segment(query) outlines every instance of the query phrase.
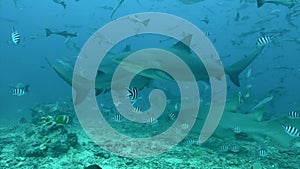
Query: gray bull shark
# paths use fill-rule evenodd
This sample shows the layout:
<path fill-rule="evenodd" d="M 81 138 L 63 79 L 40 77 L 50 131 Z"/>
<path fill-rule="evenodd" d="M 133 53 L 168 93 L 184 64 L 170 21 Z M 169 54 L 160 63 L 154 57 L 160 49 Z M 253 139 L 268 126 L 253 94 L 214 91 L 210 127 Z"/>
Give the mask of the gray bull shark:
<path fill-rule="evenodd" d="M 294 6 L 298 3 L 298 0 L 257 0 L 257 6 L 258 8 L 262 6 L 266 3 L 273 3 L 273 4 L 286 6 L 290 8 Z"/>
<path fill-rule="evenodd" d="M 177 43 L 173 46 L 167 49 L 168 51 L 172 52 L 178 56 L 183 60 L 184 60 L 194 74 L 197 81 L 202 81 L 209 82 L 209 77 L 206 72 L 206 68 L 200 60 L 192 54 L 190 50 L 187 46 L 182 43 L 183 40 L 189 43 L 192 37 L 190 34 L 181 41 Z M 230 66 L 225 68 L 225 73 L 229 76 L 231 80 L 236 86 L 240 86 L 239 78 L 239 74 L 245 70 L 257 57 L 262 51 L 264 47 L 259 47 L 252 53 L 248 56 L 239 61 L 238 61 Z M 151 79 L 159 80 L 163 80 L 174 81 L 174 79 L 164 72 L 156 69 L 154 70 L 150 69 L 142 72 L 139 74 Z M 133 61 L 127 61 L 122 63 L 122 68 L 127 71 L 134 73 L 140 67 L 140 63 L 143 63 L 143 61 L 137 59 Z M 212 70 L 212 76 L 219 79 L 224 75 L 220 73 L 217 67 L 220 66 L 220 59 L 215 61 L 211 62 L 206 66 Z M 177 64 L 176 66 L 171 64 L 167 66 L 172 70 L 172 74 L 173 73 L 181 74 L 181 70 L 178 70 Z M 123 58 L 117 56 L 113 58 L 113 61 L 119 64 Z M 182 79 L 176 79 L 183 82 L 189 81 L 185 79 L 185 75 L 181 75 Z M 156 63 L 159 64 L 163 62 L 158 59 L 156 60 L 151 60 L 152 63 Z M 163 59 L 163 56 L 160 57 Z"/>
<path fill-rule="evenodd" d="M 66 38 L 77 37 L 77 33 L 70 33 L 66 31 L 59 31 L 55 32 L 50 30 L 50 29 L 47 28 L 45 29 L 46 33 L 46 37 L 50 36 L 50 35 L 54 34 L 62 36 Z"/>
<path fill-rule="evenodd" d="M 294 143 L 299 138 L 291 136 L 284 131 L 282 124 L 293 126 L 300 129 L 300 119 L 289 119 L 286 115 L 275 117 L 269 119 L 265 119 L 264 115 L 265 111 L 263 108 L 248 112 L 248 113 L 243 112 L 240 108 L 241 105 L 236 97 L 231 99 L 227 99 L 225 109 L 221 120 L 218 125 L 218 127 L 212 136 L 218 137 L 224 139 L 229 142 L 237 140 L 255 141 L 259 143 L 263 143 L 266 139 L 270 138 L 276 143 L 280 146 L 285 147 L 291 147 Z M 199 132 L 199 128 L 204 124 L 204 120 L 207 116 L 207 114 L 209 107 L 207 106 L 202 106 L 201 110 L 199 111 L 196 123 L 193 127 L 192 132 Z M 240 134 L 233 133 L 233 129 L 238 126 L 241 130 Z"/>
<path fill-rule="evenodd" d="M 113 65 L 117 64 L 123 59 L 134 52 L 126 52 L 128 51 L 115 54 L 107 54 L 110 55 L 108 58 L 114 58 L 109 62 L 107 63 L 99 69 L 95 78 L 95 94 L 98 95 L 103 92 L 111 89 L 111 78 L 114 72 Z M 166 49 L 172 52 L 179 56 L 185 60 L 191 69 L 195 76 L 197 81 L 203 81 L 207 82 L 209 78 L 206 72 L 205 66 L 199 61 L 192 59 L 196 57 L 194 57 L 187 46 L 183 45 L 182 41 L 177 43 L 173 47 Z M 260 54 L 264 47 L 261 47 L 247 57 L 233 64 L 229 67 L 225 68 L 225 73 L 228 74 L 231 80 L 235 85 L 240 86 L 239 78 L 239 74 L 249 66 L 256 58 Z M 164 72 L 159 70 L 153 70 L 151 69 L 140 72 L 138 76 L 135 77 L 134 82 L 135 87 L 141 89 L 149 85 L 152 80 L 163 80 L 174 81 L 174 79 Z M 70 85 L 72 85 L 73 71 L 73 66 L 64 62 L 60 61 L 58 66 L 56 63 L 56 65 L 47 60 L 48 64 L 52 67 L 59 76 Z M 77 93 L 74 103 L 77 104 L 81 103 L 87 95 L 89 90 L 90 90 L 90 86 L 86 86 L 87 81 L 84 77 L 80 77 L 82 80 L 76 84 L 79 86 L 73 86 Z M 133 63 L 126 63 L 124 69 L 125 70 L 134 73 L 137 65 Z M 223 74 L 218 74 L 218 72 L 213 72 L 213 76 L 219 79 Z M 180 73 L 180 70 L 177 69 L 176 65 L 170 65 L 175 67 L 173 69 L 176 73 Z M 119 83 L 122 84 L 125 79 L 118 79 Z M 192 36 L 188 36 L 183 40 L 190 40 Z M 215 67 L 214 63 L 208 66 Z M 185 81 L 185 78 L 180 80 Z M 151 62 L 155 62 L 153 59 Z M 220 64 L 218 61 L 216 64 Z M 125 88 L 129 86 L 124 86 Z"/>
<path fill-rule="evenodd" d="M 103 69 L 97 71 L 97 73 L 95 79 L 95 94 L 96 96 L 111 89 L 111 79 L 113 71 L 112 72 L 111 64 L 114 64 L 112 63 L 100 67 Z M 74 67 L 70 64 L 64 61 L 60 60 L 59 60 L 55 64 L 51 62 L 46 58 L 47 63 L 48 63 L 53 70 L 68 84 L 72 87 L 72 82 Z M 91 86 L 86 85 L 88 84 L 86 83 L 90 81 L 83 77 L 80 77 L 75 86 L 73 86 L 76 92 L 76 95 L 74 101 L 73 101 L 75 105 L 77 105 L 83 101 L 87 96 L 90 90 L 91 90 Z M 134 87 L 141 89 L 147 86 L 150 81 L 151 80 L 142 76 L 136 76 L 133 80 L 135 85 Z M 124 79 L 118 79 L 118 83 L 122 84 Z M 124 85 L 122 89 L 125 89 L 129 87 Z"/>

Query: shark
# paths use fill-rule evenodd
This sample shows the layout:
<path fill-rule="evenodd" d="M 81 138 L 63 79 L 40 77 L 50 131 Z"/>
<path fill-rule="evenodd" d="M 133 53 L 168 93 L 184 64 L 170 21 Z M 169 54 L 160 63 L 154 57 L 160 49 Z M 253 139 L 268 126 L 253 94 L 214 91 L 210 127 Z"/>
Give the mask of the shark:
<path fill-rule="evenodd" d="M 126 50 L 118 53 L 107 53 L 106 58 L 109 58 L 107 62 L 101 63 L 100 68 L 97 72 L 95 79 L 95 94 L 96 96 L 111 89 L 111 83 L 112 77 L 114 73 L 115 67 L 117 67 L 122 60 L 134 52 Z M 201 81 L 208 82 L 209 80 L 208 74 L 206 73 L 206 69 L 202 62 L 192 54 L 189 48 L 180 41 L 169 48 L 166 48 L 166 50 L 170 51 L 181 57 L 188 65 L 194 74 L 197 81 Z M 151 85 L 153 81 L 161 80 L 165 80 L 169 81 L 174 82 L 174 80 L 171 76 L 164 72 L 157 69 L 150 69 L 139 72 L 138 74 L 133 80 L 132 84 L 139 89 L 142 89 Z M 264 47 L 260 47 L 248 56 L 230 66 L 225 68 L 225 73 L 228 74 L 231 80 L 236 86 L 240 86 L 239 76 L 258 56 L 262 51 Z M 72 86 L 72 81 L 74 68 L 72 65 L 61 60 L 55 64 L 46 59 L 47 62 L 61 78 L 71 86 Z M 76 96 L 74 102 L 76 105 L 82 102 L 88 94 L 88 93 L 91 88 L 91 86 L 86 85 L 88 81 L 85 77 L 80 77 L 81 81 L 76 82 L 77 86 L 73 86 L 76 92 Z M 126 66 L 121 68 L 125 71 L 128 71 L 134 73 L 137 71 L 139 64 L 129 62 L 124 64 Z M 123 86 L 121 85 L 124 89 L 131 86 L 125 86 L 126 82 L 126 77 L 118 79 L 119 84 L 124 84 Z M 220 62 L 218 60 L 208 65 L 214 70 L 214 66 L 219 66 Z M 221 74 L 217 71 L 213 71 L 212 75 L 218 79 L 224 74 Z M 176 73 L 182 73 L 176 66 L 178 65 L 170 65 L 175 72 Z M 186 41 L 190 41 L 193 36 L 187 36 L 182 40 Z M 151 62 L 160 62 L 160 60 L 151 60 Z M 186 81 L 183 75 L 181 81 Z"/>
<path fill-rule="evenodd" d="M 166 49 L 167 50 L 175 54 L 180 57 L 180 59 L 184 60 L 194 74 L 196 80 L 199 81 L 209 82 L 209 77 L 207 73 L 206 68 L 202 62 L 191 52 L 189 47 L 184 44 L 183 41 L 187 42 L 188 45 L 191 40 L 192 36 L 188 35 L 180 41 L 171 47 Z M 249 55 L 227 67 L 225 67 L 225 72 L 236 86 L 240 86 L 239 76 L 261 53 L 264 48 L 264 46 L 258 48 Z M 174 81 L 172 77 L 163 71 L 155 69 L 150 69 L 140 73 L 141 75 L 151 79 L 159 80 L 163 80 Z M 133 61 L 123 61 L 123 58 L 118 56 L 111 59 L 118 64 L 122 62 L 122 68 L 127 71 L 134 73 L 140 68 L 140 64 L 142 61 L 137 59 Z M 220 65 L 220 60 L 216 60 L 211 62 L 206 66 L 212 70 L 212 76 L 219 79 L 224 75 L 220 73 L 217 67 L 221 66 Z M 167 66 L 174 71 L 173 73 L 181 74 L 181 70 L 178 69 L 176 65 L 171 64 Z M 159 64 L 163 62 L 159 59 L 150 61 L 153 63 Z M 184 79 L 185 75 L 181 75 L 182 79 L 176 79 L 186 83 L 189 80 Z M 160 58 L 163 59 L 163 56 Z"/>
<path fill-rule="evenodd" d="M 45 58 L 49 66 L 56 72 L 58 76 L 66 82 L 66 83 L 74 88 L 76 93 L 75 98 L 72 102 L 76 105 L 80 104 L 87 96 L 91 89 L 92 89 L 88 82 L 90 82 L 91 81 L 84 77 L 79 77 L 77 82 L 76 82 L 74 86 L 72 86 L 73 78 L 74 66 L 66 61 L 62 60 L 61 59 L 56 61 L 55 63 L 51 62 L 48 58 Z M 101 70 L 98 70 L 96 74 L 95 81 L 95 86 L 94 91 L 96 96 L 97 96 L 102 93 L 104 93 L 111 89 L 111 82 L 113 74 L 113 63 L 108 63 L 105 65 L 101 65 Z M 152 80 L 143 76 L 135 76 L 133 80 L 134 84 L 134 87 L 141 89 L 148 86 L 148 85 L 151 81 Z M 121 88 L 124 89 L 123 91 L 128 88 L 128 86 L 122 85 L 126 79 L 125 80 L 125 76 L 124 79 L 118 79 L 118 83 L 120 83 Z"/>
<path fill-rule="evenodd" d="M 45 30 L 46 32 L 46 37 L 49 37 L 50 35 L 54 35 L 53 34 L 62 36 L 66 38 L 77 37 L 77 33 L 70 33 L 66 31 L 59 31 L 55 32 L 50 30 L 51 29 L 46 28 Z"/>
<path fill-rule="evenodd" d="M 241 105 L 236 98 L 227 98 L 225 108 L 222 117 L 213 135 L 215 137 L 221 138 L 229 142 L 233 142 L 236 140 L 241 140 L 262 143 L 267 140 L 270 139 L 279 146 L 286 148 L 291 147 L 299 138 L 291 136 L 283 130 L 282 124 L 293 126 L 300 129 L 300 119 L 289 119 L 287 115 L 282 115 L 274 117 L 266 117 L 264 108 L 254 110 L 246 111 L 241 109 Z M 192 133 L 198 133 L 203 125 L 204 121 L 207 116 L 207 114 L 209 107 L 204 105 L 200 108 L 196 122 L 192 129 Z M 233 130 L 237 125 L 241 129 L 241 133 L 237 134 Z"/>
<path fill-rule="evenodd" d="M 271 3 L 273 4 L 286 6 L 290 8 L 294 7 L 298 2 L 298 0 L 257 0 L 257 7 L 259 8 L 265 4 L 266 3 Z"/>

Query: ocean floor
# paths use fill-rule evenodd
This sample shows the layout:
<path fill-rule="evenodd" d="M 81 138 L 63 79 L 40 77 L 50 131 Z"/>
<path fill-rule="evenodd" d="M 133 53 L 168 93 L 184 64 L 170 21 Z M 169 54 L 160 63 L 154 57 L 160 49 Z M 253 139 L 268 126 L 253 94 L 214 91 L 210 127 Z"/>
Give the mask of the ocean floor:
<path fill-rule="evenodd" d="M 270 140 L 266 140 L 263 145 L 258 145 L 256 142 L 235 140 L 230 142 L 221 138 L 212 137 L 206 142 L 200 145 L 195 141 L 198 135 L 191 133 L 179 144 L 168 151 L 162 154 L 152 157 L 135 159 L 118 156 L 102 149 L 87 136 L 79 123 L 75 120 L 71 123 L 63 125 L 54 125 L 43 118 L 42 122 L 28 122 L 24 121 L 20 124 L 8 127 L 2 127 L 0 130 L 0 169 L 83 169 L 89 165 L 96 164 L 100 166 L 104 169 L 120 169 L 124 168 L 143 169 L 219 169 L 300 169 L 300 141 L 296 143 L 296 147 L 284 148 L 278 146 Z M 42 109 L 48 106 L 39 105 L 34 108 Z M 53 111 L 53 109 L 47 109 Z"/>

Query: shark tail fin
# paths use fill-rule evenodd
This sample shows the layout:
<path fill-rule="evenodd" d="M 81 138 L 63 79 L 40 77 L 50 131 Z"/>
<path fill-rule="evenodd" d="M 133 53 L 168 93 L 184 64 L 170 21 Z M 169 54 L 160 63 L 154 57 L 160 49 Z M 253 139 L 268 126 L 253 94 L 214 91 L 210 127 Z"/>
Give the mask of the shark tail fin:
<path fill-rule="evenodd" d="M 257 0 L 257 7 L 259 8 L 265 3 L 264 0 Z"/>
<path fill-rule="evenodd" d="M 145 27 L 147 27 L 149 23 L 150 19 L 147 19 L 142 22 Z"/>
<path fill-rule="evenodd" d="M 237 86 L 240 87 L 239 74 L 240 76 L 241 71 L 236 71 L 238 72 L 228 70 L 227 72 L 231 81 Z"/>
<path fill-rule="evenodd" d="M 46 37 L 50 36 L 50 35 L 54 33 L 49 29 L 47 28 L 45 29 L 46 33 Z"/>
<path fill-rule="evenodd" d="M 225 69 L 225 71 L 228 75 L 230 79 L 235 85 L 239 87 L 240 85 L 239 77 L 240 73 L 244 71 L 257 57 L 262 51 L 264 48 L 264 46 L 260 47 L 251 54 L 252 55 L 247 56 L 243 59 L 239 61 L 238 61 Z"/>
<path fill-rule="evenodd" d="M 26 85 L 24 88 L 25 92 L 29 92 L 29 89 L 30 85 Z"/>

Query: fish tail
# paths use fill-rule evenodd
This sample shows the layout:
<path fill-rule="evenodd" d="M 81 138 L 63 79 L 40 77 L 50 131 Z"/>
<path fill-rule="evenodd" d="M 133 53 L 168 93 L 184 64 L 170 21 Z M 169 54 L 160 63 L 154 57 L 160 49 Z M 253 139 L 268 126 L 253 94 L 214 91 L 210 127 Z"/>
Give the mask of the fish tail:
<path fill-rule="evenodd" d="M 150 19 L 147 19 L 142 22 L 145 27 L 147 27 L 149 23 Z"/>
<path fill-rule="evenodd" d="M 49 29 L 47 28 L 45 29 L 46 33 L 46 37 L 50 36 L 50 35 L 54 33 Z"/>
<path fill-rule="evenodd" d="M 226 74 L 228 74 L 230 79 L 236 86 L 240 86 L 239 76 L 241 72 L 243 72 L 257 57 L 262 51 L 264 47 L 263 45 L 262 47 L 260 47 L 253 53 L 249 56 L 239 61 L 238 61 L 225 69 Z"/>
<path fill-rule="evenodd" d="M 63 2 L 62 5 L 64 9 L 66 9 L 66 5 L 67 6 L 65 2 Z"/>
<path fill-rule="evenodd" d="M 26 92 L 29 92 L 29 89 L 30 85 L 26 85 L 24 88 L 25 93 Z"/>
<path fill-rule="evenodd" d="M 259 8 L 266 2 L 264 0 L 257 0 L 257 7 Z"/>

